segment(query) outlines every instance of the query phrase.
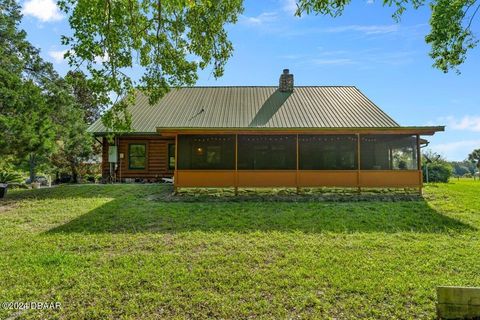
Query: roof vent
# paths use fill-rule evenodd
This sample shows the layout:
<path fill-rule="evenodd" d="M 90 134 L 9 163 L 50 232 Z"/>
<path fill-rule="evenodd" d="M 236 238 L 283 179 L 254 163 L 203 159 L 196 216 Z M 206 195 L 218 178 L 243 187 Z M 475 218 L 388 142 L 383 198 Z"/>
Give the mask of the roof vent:
<path fill-rule="evenodd" d="M 291 74 L 289 73 L 289 69 L 284 69 L 283 72 L 280 77 L 279 82 L 279 91 L 284 92 L 293 92 L 294 84 L 294 79 L 293 74 Z"/>

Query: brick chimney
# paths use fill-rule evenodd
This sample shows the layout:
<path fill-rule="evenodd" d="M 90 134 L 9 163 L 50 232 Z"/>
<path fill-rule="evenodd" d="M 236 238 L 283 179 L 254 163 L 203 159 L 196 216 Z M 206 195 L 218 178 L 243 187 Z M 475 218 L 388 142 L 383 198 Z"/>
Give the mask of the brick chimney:
<path fill-rule="evenodd" d="M 280 77 L 279 82 L 279 91 L 284 92 L 293 92 L 294 84 L 294 79 L 293 74 L 291 74 L 289 73 L 289 69 L 284 69 L 283 72 Z"/>

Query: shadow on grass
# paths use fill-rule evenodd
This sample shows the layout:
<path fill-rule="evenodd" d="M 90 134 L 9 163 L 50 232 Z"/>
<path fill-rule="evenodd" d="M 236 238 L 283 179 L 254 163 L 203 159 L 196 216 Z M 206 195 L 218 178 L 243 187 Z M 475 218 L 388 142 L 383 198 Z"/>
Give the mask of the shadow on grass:
<path fill-rule="evenodd" d="M 414 201 L 368 201 L 318 202 L 314 201 L 302 202 L 265 202 L 257 201 L 235 202 L 208 202 L 200 200 L 196 202 L 173 202 L 164 200 L 164 196 L 171 191 L 165 187 L 134 186 L 119 186 L 115 188 L 99 186 L 88 192 L 75 192 L 71 193 L 51 192 L 50 197 L 64 198 L 69 196 L 84 197 L 108 197 L 108 202 L 64 224 L 51 229 L 46 233 L 176 233 L 197 231 L 208 232 L 292 232 L 317 233 L 332 232 L 336 233 L 373 232 L 395 233 L 400 232 L 436 233 L 455 233 L 476 230 L 474 227 L 438 212 L 422 199 Z"/>

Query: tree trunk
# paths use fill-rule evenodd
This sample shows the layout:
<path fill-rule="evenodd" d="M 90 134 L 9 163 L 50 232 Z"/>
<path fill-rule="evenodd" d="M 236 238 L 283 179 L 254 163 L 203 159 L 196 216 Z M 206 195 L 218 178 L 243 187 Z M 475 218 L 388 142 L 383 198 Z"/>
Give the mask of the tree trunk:
<path fill-rule="evenodd" d="M 72 161 L 70 165 L 71 169 L 72 179 L 71 177 L 71 182 L 74 183 L 78 183 L 78 173 L 77 166 L 75 162 L 76 161 Z"/>
<path fill-rule="evenodd" d="M 35 182 L 36 174 L 36 158 L 34 154 L 30 154 L 29 157 L 29 169 L 30 183 L 31 183 Z"/>

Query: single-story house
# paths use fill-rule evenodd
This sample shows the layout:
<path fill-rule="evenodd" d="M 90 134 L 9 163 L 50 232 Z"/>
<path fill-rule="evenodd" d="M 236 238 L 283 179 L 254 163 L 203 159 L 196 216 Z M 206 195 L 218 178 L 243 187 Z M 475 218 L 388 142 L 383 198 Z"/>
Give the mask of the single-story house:
<path fill-rule="evenodd" d="M 294 86 L 293 76 L 286 68 L 280 76 L 279 86 L 252 86 L 186 87 L 173 89 L 154 105 L 149 105 L 148 97 L 138 91 L 134 105 L 128 107 L 132 117 L 132 133 L 117 134 L 111 143 L 105 138 L 108 131 L 99 120 L 88 129 L 99 138 L 103 137 L 103 177 L 119 181 L 131 180 L 158 181 L 167 177 L 173 177 L 175 187 L 347 187 L 412 187 L 422 189 L 421 148 L 426 141 L 420 137 L 444 130 L 444 126 L 401 126 L 353 86 Z"/>

